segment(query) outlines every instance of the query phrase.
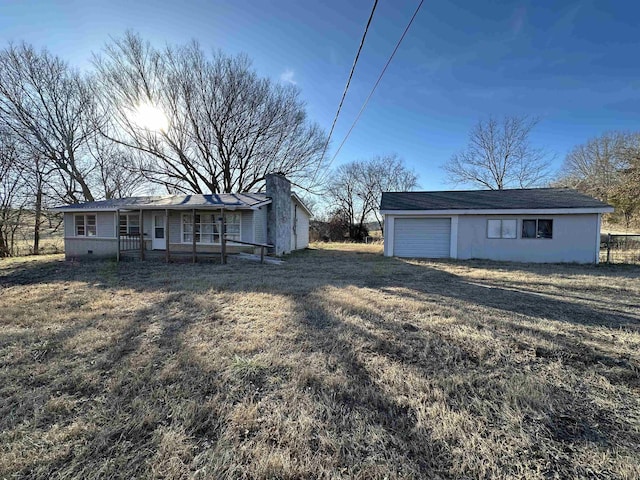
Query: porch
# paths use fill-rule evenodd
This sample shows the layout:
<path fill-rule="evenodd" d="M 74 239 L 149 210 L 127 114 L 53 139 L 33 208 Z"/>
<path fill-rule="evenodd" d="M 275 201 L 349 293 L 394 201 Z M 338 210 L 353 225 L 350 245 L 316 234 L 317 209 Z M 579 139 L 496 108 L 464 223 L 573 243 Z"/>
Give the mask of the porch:
<path fill-rule="evenodd" d="M 142 209 L 124 209 L 116 211 L 117 227 L 117 260 L 150 260 L 170 262 L 215 262 L 226 263 L 228 255 L 246 252 L 257 254 L 263 259 L 272 245 L 255 241 L 255 233 L 256 227 L 252 210 L 228 209 Z"/>

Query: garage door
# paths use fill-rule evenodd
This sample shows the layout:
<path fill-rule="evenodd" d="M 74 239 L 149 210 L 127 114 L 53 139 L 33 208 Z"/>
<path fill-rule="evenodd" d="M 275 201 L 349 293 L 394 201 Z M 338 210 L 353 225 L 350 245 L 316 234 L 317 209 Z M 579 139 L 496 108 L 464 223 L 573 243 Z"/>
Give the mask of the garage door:
<path fill-rule="evenodd" d="M 394 255 L 400 257 L 444 258 L 448 258 L 450 254 L 451 218 L 396 218 L 394 224 Z"/>

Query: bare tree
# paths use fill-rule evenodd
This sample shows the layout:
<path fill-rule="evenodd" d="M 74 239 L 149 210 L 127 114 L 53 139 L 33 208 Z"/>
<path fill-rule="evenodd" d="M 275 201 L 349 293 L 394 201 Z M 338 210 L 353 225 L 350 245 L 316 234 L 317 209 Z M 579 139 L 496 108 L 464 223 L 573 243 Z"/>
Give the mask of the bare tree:
<path fill-rule="evenodd" d="M 561 170 L 561 176 L 559 183 L 575 188 L 595 196 L 606 201 L 611 191 L 620 181 L 620 174 L 628 165 L 629 152 L 640 140 L 640 134 L 631 134 L 620 132 L 610 132 L 589 140 L 584 144 L 576 146 L 566 157 Z"/>
<path fill-rule="evenodd" d="M 84 154 L 86 139 L 94 134 L 86 115 L 92 107 L 91 92 L 78 72 L 72 71 L 65 62 L 46 51 L 37 52 L 30 46 L 24 43 L 18 46 L 12 45 L 0 52 L 0 122 L 17 136 L 24 146 L 46 160 L 56 175 L 56 181 L 51 183 L 62 200 L 74 202 L 85 200 L 93 200 L 95 196 L 90 186 L 89 178 L 96 167 Z"/>
<path fill-rule="evenodd" d="M 98 75 L 96 85 L 104 110 L 112 113 L 112 125 L 100 129 L 105 136 L 121 144 L 143 153 L 138 164 L 145 177 L 171 191 L 205 193 L 259 190 L 263 188 L 265 175 L 275 171 L 288 175 L 298 186 L 308 187 L 322 155 L 326 135 L 315 125 L 308 124 L 297 87 L 278 85 L 257 76 L 246 56 L 231 57 L 218 52 L 207 57 L 197 43 L 159 50 L 144 42 L 139 36 L 129 33 L 124 38 L 112 41 L 95 60 Z M 135 117 L 142 110 L 166 117 L 166 121 L 151 128 Z"/>
<path fill-rule="evenodd" d="M 130 197 L 145 189 L 144 178 L 137 165 L 136 159 L 139 158 L 139 153 L 110 140 L 101 135 L 97 135 L 88 140 L 87 145 L 89 153 L 97 165 L 97 173 L 94 178 L 97 188 L 106 199 Z"/>
<path fill-rule="evenodd" d="M 640 132 L 633 133 L 625 132 L 607 132 L 598 137 L 593 138 L 571 150 L 565 159 L 559 177 L 553 184 L 574 188 L 612 204 L 616 210 L 612 217 L 621 216 L 627 229 L 640 209 Z"/>
<path fill-rule="evenodd" d="M 349 231 L 349 235 L 352 239 L 355 233 L 362 232 L 362 225 L 370 208 L 368 201 L 359 197 L 358 182 L 362 170 L 360 162 L 350 162 L 352 163 L 340 165 L 335 171 L 329 181 L 327 191 L 327 195 L 331 202 L 331 218 L 340 219 L 340 223 L 351 229 L 354 225 L 359 224 L 358 232 Z"/>
<path fill-rule="evenodd" d="M 640 157 L 636 157 L 628 168 L 625 169 L 618 184 L 613 187 L 609 193 L 609 198 L 611 202 L 621 214 L 626 228 L 629 229 L 632 221 L 640 210 Z"/>
<path fill-rule="evenodd" d="M 16 137 L 5 129 L 0 128 L 0 257 L 6 257 L 14 254 L 14 239 L 23 219 L 27 198 L 25 194 L 25 182 L 22 173 L 21 153 Z"/>
<path fill-rule="evenodd" d="M 500 121 L 492 117 L 485 121 L 480 120 L 470 132 L 468 145 L 465 149 L 453 155 L 443 167 L 451 183 L 471 185 L 489 189 L 524 188 L 539 185 L 549 177 L 550 161 L 547 154 L 543 149 L 532 146 L 530 140 L 530 134 L 539 121 L 525 116 L 519 117 L 506 117 Z"/>
<path fill-rule="evenodd" d="M 414 171 L 406 167 L 403 161 L 395 154 L 382 156 L 375 157 L 366 162 L 364 170 L 363 187 L 363 195 L 370 197 L 373 207 L 370 212 L 376 220 L 382 233 L 384 233 L 384 228 L 383 219 L 379 212 L 379 206 L 383 192 L 398 191 L 408 191 L 415 190 L 418 186 L 418 176 Z"/>
<path fill-rule="evenodd" d="M 355 161 L 338 167 L 329 181 L 327 192 L 332 202 L 332 216 L 344 219 L 346 224 L 352 225 L 351 238 L 360 237 L 364 231 L 365 224 L 371 217 L 375 218 L 383 232 L 383 221 L 378 209 L 383 191 L 399 191 L 412 190 L 417 187 L 417 175 L 405 166 L 402 160 L 396 154 L 374 157 L 368 160 Z"/>

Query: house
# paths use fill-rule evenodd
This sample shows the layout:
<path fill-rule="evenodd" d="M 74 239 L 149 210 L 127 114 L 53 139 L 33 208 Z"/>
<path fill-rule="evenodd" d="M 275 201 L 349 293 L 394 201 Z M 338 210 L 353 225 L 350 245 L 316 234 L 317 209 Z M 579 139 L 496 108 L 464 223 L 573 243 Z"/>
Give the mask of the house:
<path fill-rule="evenodd" d="M 612 206 L 571 189 L 559 188 L 541 188 L 536 189 L 487 190 L 477 191 L 389 192 L 383 192 L 380 209 L 384 217 L 384 252 L 386 256 L 427 258 L 484 259 L 525 262 L 562 262 L 599 263 L 601 214 L 613 212 Z"/>
<path fill-rule="evenodd" d="M 266 176 L 266 193 L 258 193 L 130 197 L 62 206 L 55 209 L 64 213 L 64 230 L 65 252 L 67 259 L 95 257 L 135 257 L 143 258 L 159 257 L 168 260 L 182 256 L 195 258 L 221 252 L 221 227 L 223 218 L 227 252 L 254 251 L 256 243 L 273 245 L 272 251 L 278 256 L 308 247 L 309 238 L 309 220 L 311 213 L 300 198 L 291 191 L 291 183 L 281 174 L 271 174 Z"/>

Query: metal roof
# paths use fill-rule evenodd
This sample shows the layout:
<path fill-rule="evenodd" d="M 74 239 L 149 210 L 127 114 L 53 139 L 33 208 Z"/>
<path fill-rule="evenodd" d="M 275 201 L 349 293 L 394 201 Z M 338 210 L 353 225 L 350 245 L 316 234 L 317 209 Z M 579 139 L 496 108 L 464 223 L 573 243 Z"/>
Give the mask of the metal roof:
<path fill-rule="evenodd" d="M 236 194 L 198 194 L 174 196 L 150 196 L 132 197 L 74 204 L 57 207 L 54 209 L 65 211 L 84 210 L 104 210 L 111 211 L 121 209 L 160 209 L 169 208 L 173 209 L 210 208 L 241 209 L 250 209 L 271 202 L 270 198 L 263 193 L 240 193 Z"/>
<path fill-rule="evenodd" d="M 529 189 L 485 190 L 409 192 L 383 192 L 380 209 L 385 210 L 499 210 L 522 209 L 532 210 L 537 209 L 593 209 L 612 208 L 605 203 L 572 189 L 564 188 L 537 188 Z"/>

